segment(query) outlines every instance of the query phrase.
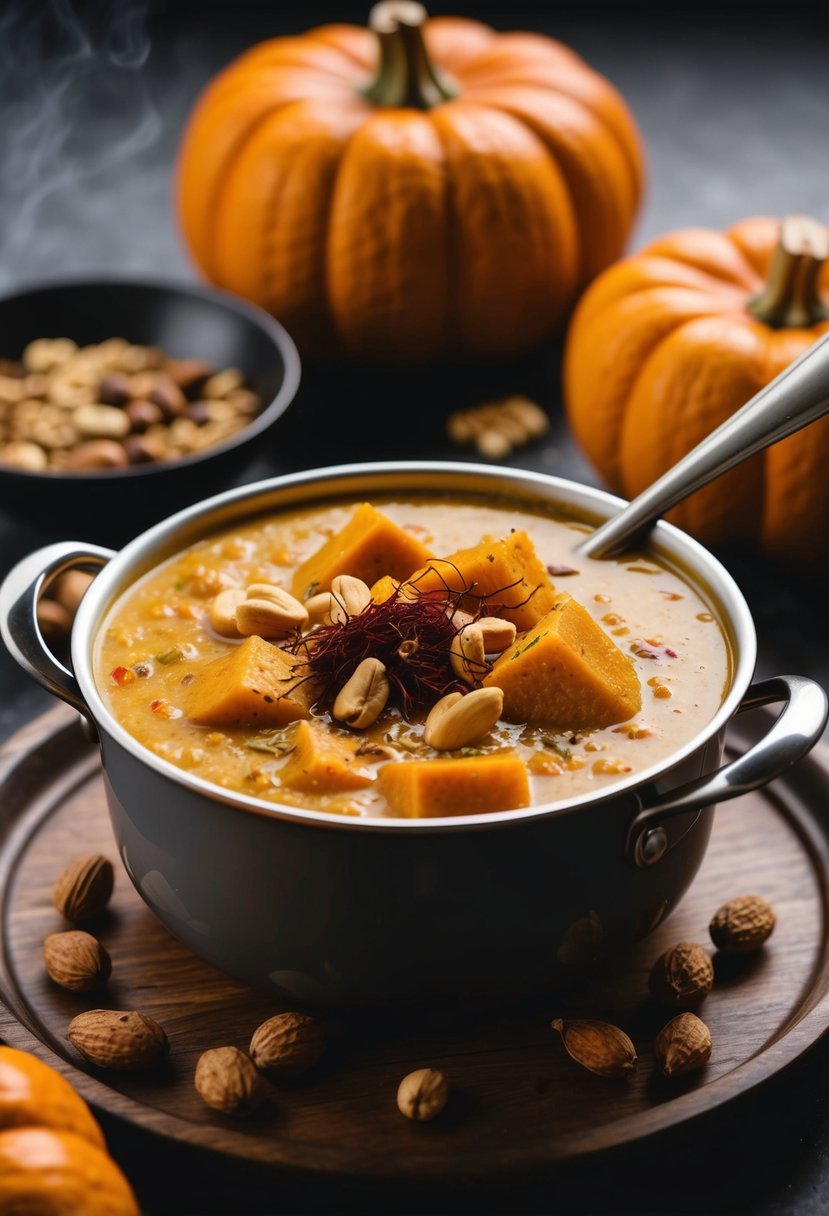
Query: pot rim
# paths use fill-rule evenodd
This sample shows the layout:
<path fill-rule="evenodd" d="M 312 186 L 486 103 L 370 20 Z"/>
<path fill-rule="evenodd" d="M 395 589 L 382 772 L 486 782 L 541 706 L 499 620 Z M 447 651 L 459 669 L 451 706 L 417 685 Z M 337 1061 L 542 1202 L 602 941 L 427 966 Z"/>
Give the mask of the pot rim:
<path fill-rule="evenodd" d="M 712 602 L 732 653 L 731 683 L 716 714 L 699 733 L 659 763 L 594 792 L 516 810 L 426 819 L 348 816 L 285 805 L 222 788 L 157 756 L 126 731 L 110 712 L 97 689 L 93 675 L 93 657 L 98 628 L 115 600 L 146 572 L 210 534 L 227 528 L 232 522 L 283 509 L 371 492 L 491 492 L 526 506 L 557 503 L 601 522 L 625 506 L 625 500 L 600 489 L 559 477 L 506 466 L 440 461 L 381 461 L 322 467 L 274 477 L 223 492 L 182 510 L 141 533 L 112 558 L 97 575 L 80 604 L 73 627 L 71 649 L 74 673 L 95 726 L 138 760 L 176 784 L 228 806 L 296 824 L 362 832 L 438 832 L 507 827 L 589 808 L 634 791 L 660 778 L 715 736 L 735 713 L 752 677 L 756 660 L 756 632 L 747 601 L 729 572 L 704 546 L 673 525 L 660 520 L 642 546 L 643 552 L 655 551 Z"/>

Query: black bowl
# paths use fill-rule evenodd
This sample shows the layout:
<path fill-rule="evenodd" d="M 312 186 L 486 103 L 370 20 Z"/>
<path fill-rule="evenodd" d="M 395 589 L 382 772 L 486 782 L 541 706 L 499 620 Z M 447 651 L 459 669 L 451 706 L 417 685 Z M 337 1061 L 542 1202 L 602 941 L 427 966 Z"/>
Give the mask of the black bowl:
<path fill-rule="evenodd" d="M 198 285 L 101 279 L 94 281 L 59 281 L 36 286 L 0 299 L 0 358 L 18 359 L 25 346 L 35 338 L 69 337 L 82 346 L 121 336 L 132 343 L 159 347 L 171 357 L 203 359 L 217 368 L 238 367 L 265 404 L 261 412 L 236 434 L 216 445 L 175 460 L 93 472 L 28 472 L 0 464 L 0 510 L 53 535 L 119 545 L 168 514 L 237 483 L 262 452 L 266 433 L 293 400 L 300 380 L 300 361 L 295 345 L 285 329 L 266 312 L 232 295 Z"/>

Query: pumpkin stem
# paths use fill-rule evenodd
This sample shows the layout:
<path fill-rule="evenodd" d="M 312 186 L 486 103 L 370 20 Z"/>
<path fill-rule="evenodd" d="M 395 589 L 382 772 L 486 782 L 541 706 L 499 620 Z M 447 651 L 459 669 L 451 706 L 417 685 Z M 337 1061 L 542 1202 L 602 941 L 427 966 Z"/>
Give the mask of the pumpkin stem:
<path fill-rule="evenodd" d="M 458 88 L 440 72 L 430 58 L 423 35 L 423 27 L 427 19 L 426 9 L 414 0 L 381 0 L 369 13 L 369 27 L 378 39 L 379 60 L 377 73 L 373 81 L 361 91 L 363 96 L 378 105 L 390 107 L 410 107 L 427 110 L 457 95 Z"/>
<path fill-rule="evenodd" d="M 829 228 L 807 216 L 789 216 L 781 222 L 779 242 L 772 255 L 767 282 L 762 291 L 748 302 L 748 311 L 759 320 L 774 328 L 807 328 L 829 318 L 829 310 L 819 291 L 818 280 L 824 263 L 829 256 Z"/>

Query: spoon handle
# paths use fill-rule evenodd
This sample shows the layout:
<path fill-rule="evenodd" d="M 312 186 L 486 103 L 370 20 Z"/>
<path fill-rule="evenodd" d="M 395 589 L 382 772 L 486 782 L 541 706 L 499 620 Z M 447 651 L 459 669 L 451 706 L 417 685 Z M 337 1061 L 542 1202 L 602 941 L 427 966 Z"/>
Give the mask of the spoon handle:
<path fill-rule="evenodd" d="M 601 558 L 623 550 L 670 508 L 712 480 L 773 443 L 788 436 L 829 412 L 829 337 L 827 333 L 652 485 L 577 546 L 578 555 Z"/>

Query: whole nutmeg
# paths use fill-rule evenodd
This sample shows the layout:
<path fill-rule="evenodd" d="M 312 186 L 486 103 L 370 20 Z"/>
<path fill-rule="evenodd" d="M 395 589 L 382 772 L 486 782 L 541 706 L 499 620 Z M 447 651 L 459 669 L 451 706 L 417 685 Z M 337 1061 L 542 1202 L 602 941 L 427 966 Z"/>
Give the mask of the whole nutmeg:
<path fill-rule="evenodd" d="M 636 1050 L 629 1036 L 617 1026 L 600 1020 L 580 1019 L 567 1020 L 559 1018 L 552 1020 L 552 1027 L 560 1032 L 565 1049 L 574 1060 L 593 1073 L 608 1078 L 625 1078 L 635 1071 L 637 1063 Z"/>
<path fill-rule="evenodd" d="M 197 1063 L 194 1080 L 195 1088 L 207 1105 L 223 1113 L 242 1115 L 250 1113 L 262 1104 L 268 1095 L 267 1086 L 249 1057 L 237 1047 L 227 1046 L 208 1050 L 201 1055 Z"/>
<path fill-rule="evenodd" d="M 105 908 L 112 894 L 114 879 L 114 870 L 111 862 L 100 854 L 93 854 L 74 860 L 59 876 L 54 887 L 52 896 L 54 908 L 67 919 L 78 924 L 93 919 Z"/>
<path fill-rule="evenodd" d="M 758 894 L 745 894 L 730 901 L 717 910 L 709 925 L 709 932 L 713 942 L 720 950 L 730 953 L 748 953 L 759 949 L 772 933 L 776 923 L 776 916 L 770 903 Z"/>
<path fill-rule="evenodd" d="M 657 1035 L 654 1045 L 655 1054 L 663 1075 L 669 1078 L 687 1074 L 702 1068 L 709 1058 L 712 1050 L 712 1041 L 709 1029 L 703 1021 L 693 1013 L 687 1012 L 675 1016 Z"/>
<path fill-rule="evenodd" d="M 649 989 L 654 999 L 665 1006 L 677 1008 L 691 1008 L 701 1003 L 711 990 L 714 980 L 714 972 L 711 958 L 701 945 L 693 942 L 683 941 L 668 950 L 654 963 L 649 976 Z"/>
<path fill-rule="evenodd" d="M 437 1070 L 426 1068 L 412 1072 L 403 1078 L 399 1085 L 397 1095 L 397 1104 L 400 1112 L 408 1118 L 417 1121 L 427 1121 L 436 1117 L 445 1107 L 448 1096 L 448 1084 L 443 1074 Z"/>
<path fill-rule="evenodd" d="M 302 1073 L 318 1062 L 326 1047 L 326 1040 L 321 1024 L 311 1016 L 293 1012 L 287 1012 L 274 1016 L 263 1023 L 254 1031 L 249 1048 L 251 1057 L 256 1067 L 275 1076 L 293 1076 Z"/>
<path fill-rule="evenodd" d="M 67 1034 L 70 1041 L 85 1058 L 99 1067 L 120 1071 L 132 1071 L 150 1068 L 158 1064 L 170 1049 L 165 1031 L 153 1018 L 140 1012 L 95 1009 L 78 1015 L 70 1023 Z"/>
<path fill-rule="evenodd" d="M 100 942 L 90 934 L 81 930 L 69 930 L 47 936 L 44 942 L 44 960 L 47 972 L 51 979 L 61 987 L 74 991 L 86 991 L 110 978 L 111 962 L 109 954 Z"/>

